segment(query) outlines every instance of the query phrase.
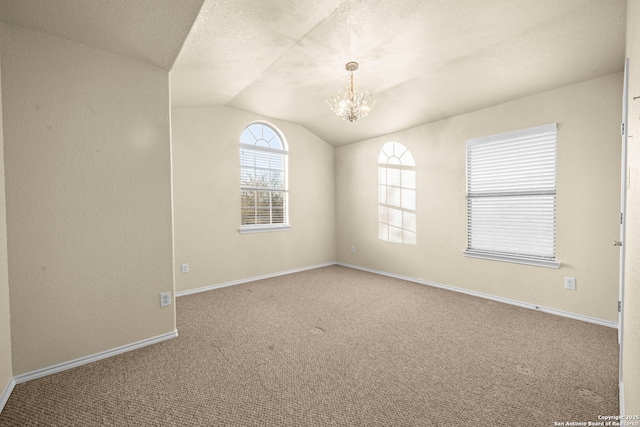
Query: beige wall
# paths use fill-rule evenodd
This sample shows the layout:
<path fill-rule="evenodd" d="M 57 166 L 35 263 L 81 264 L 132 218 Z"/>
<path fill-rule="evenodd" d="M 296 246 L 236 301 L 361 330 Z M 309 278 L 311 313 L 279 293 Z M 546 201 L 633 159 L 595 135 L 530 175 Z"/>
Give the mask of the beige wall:
<path fill-rule="evenodd" d="M 13 374 L 17 375 L 174 331 L 175 319 L 173 308 L 159 308 L 159 293 L 173 289 L 170 154 L 170 124 L 168 72 L 58 38 L 0 23 L 0 49 L 2 53 L 2 81 L 7 221 Z"/>
<path fill-rule="evenodd" d="M 300 126 L 225 107 L 173 108 L 171 120 L 173 152 L 176 279 L 176 291 L 185 291 L 252 277 L 335 262 L 335 185 L 334 148 Z M 254 120 L 265 120 L 274 125 L 282 132 L 289 146 L 289 214 L 290 230 L 264 233 L 240 234 L 240 169 L 239 138 L 245 126 Z M 181 263 L 189 263 L 190 273 L 181 275 L 179 268 Z"/>
<path fill-rule="evenodd" d="M 618 236 L 621 96 L 622 73 L 536 95 L 482 110 L 339 148 L 336 153 L 337 223 L 337 261 L 565 311 L 613 322 L 617 322 L 618 252 L 610 243 Z M 561 269 L 555 269 L 468 258 L 462 255 L 466 242 L 465 161 L 465 139 L 558 122 L 557 235 L 557 259 L 563 263 Z M 402 245 L 383 242 L 377 238 L 377 156 L 384 143 L 395 140 L 410 148 L 417 163 L 417 191 L 418 245 Z M 577 291 L 563 289 L 563 276 L 577 277 Z M 351 244 L 356 246 L 356 253 L 349 252 Z"/>
<path fill-rule="evenodd" d="M 335 262 L 335 187 L 334 148 L 300 126 L 225 107 L 193 107 L 172 109 L 172 142 L 173 146 L 176 284 L 176 291 L 185 291 L 252 277 L 327 263 Z M 289 164 L 290 230 L 264 233 L 240 234 L 239 153 L 239 137 L 246 125 L 255 120 L 265 120 L 276 126 L 285 135 L 289 148 Z M 179 265 L 187 262 L 191 268 L 189 274 L 180 274 Z"/>
<path fill-rule="evenodd" d="M 11 354 L 10 312 L 7 258 L 6 231 L 6 212 L 4 174 L 4 162 L 2 114 L 1 69 L 3 64 L 0 59 L 0 397 L 13 377 Z"/>
<path fill-rule="evenodd" d="M 624 410 L 626 414 L 640 415 L 640 309 L 640 241 L 640 99 L 635 101 L 632 98 L 640 96 L 640 0 L 628 0 L 627 7 L 627 41 L 626 52 L 629 59 L 629 100 L 628 123 L 628 163 L 630 175 L 627 193 L 627 219 L 625 245 L 626 249 L 625 272 L 625 289 L 623 335 L 623 376 L 622 381 L 624 385 Z"/>

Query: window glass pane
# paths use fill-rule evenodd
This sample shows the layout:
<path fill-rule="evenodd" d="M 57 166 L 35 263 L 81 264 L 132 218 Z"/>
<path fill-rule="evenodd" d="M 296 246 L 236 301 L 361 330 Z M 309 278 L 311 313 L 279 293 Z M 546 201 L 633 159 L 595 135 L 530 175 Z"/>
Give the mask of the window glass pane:
<path fill-rule="evenodd" d="M 388 215 L 389 219 L 388 223 L 390 226 L 394 226 L 400 228 L 401 228 L 403 224 L 402 221 L 403 216 L 402 215 L 402 211 L 397 209 L 389 208 Z"/>
<path fill-rule="evenodd" d="M 262 137 L 262 127 L 264 126 L 258 123 L 253 123 L 247 127 L 247 129 L 251 134 L 253 136 L 254 140 L 256 140 Z"/>
<path fill-rule="evenodd" d="M 401 158 L 401 161 L 402 165 L 407 166 L 415 166 L 415 162 L 413 157 L 409 150 L 406 150 Z"/>
<path fill-rule="evenodd" d="M 388 211 L 389 209 L 386 207 L 380 206 L 379 209 L 379 220 L 381 223 L 385 223 L 385 224 L 389 222 Z"/>
<path fill-rule="evenodd" d="M 249 129 L 250 128 L 245 128 L 245 129 L 242 134 L 240 140 L 241 143 L 246 144 L 251 144 L 251 145 L 255 144 L 256 139 Z"/>
<path fill-rule="evenodd" d="M 243 207 L 253 207 L 255 204 L 255 191 L 246 190 L 242 190 L 244 191 L 241 191 L 241 203 Z"/>
<path fill-rule="evenodd" d="M 404 229 L 409 231 L 414 232 L 416 231 L 416 217 L 415 213 L 405 211 L 404 213 L 403 211 L 403 227 Z"/>
<path fill-rule="evenodd" d="M 284 209 L 286 202 L 286 193 L 284 192 L 278 191 L 275 191 L 271 192 L 271 204 L 273 208 L 280 208 Z"/>
<path fill-rule="evenodd" d="M 285 219 L 284 213 L 284 209 L 281 207 L 274 207 L 272 210 L 272 223 L 276 224 L 280 224 L 284 223 L 284 217 Z"/>
<path fill-rule="evenodd" d="M 254 158 L 255 166 L 256 168 L 269 169 L 271 166 L 271 156 L 269 153 L 257 151 L 254 151 Z"/>
<path fill-rule="evenodd" d="M 254 151 L 250 150 L 241 150 L 241 157 L 240 159 L 242 168 L 243 167 L 255 167 L 255 158 Z"/>
<path fill-rule="evenodd" d="M 392 168 L 387 168 L 387 185 L 393 186 L 400 187 L 400 169 Z"/>
<path fill-rule="evenodd" d="M 402 243 L 403 241 L 403 230 L 400 228 L 389 226 L 389 242 L 396 243 Z"/>
<path fill-rule="evenodd" d="M 271 171 L 271 176 L 270 183 L 269 187 L 273 189 L 280 189 L 284 190 L 284 184 L 285 186 L 284 178 L 284 174 L 280 171 Z"/>
<path fill-rule="evenodd" d="M 271 203 L 270 196 L 270 192 L 266 191 L 257 191 L 256 194 L 256 206 L 260 208 L 261 207 L 270 207 Z"/>
<path fill-rule="evenodd" d="M 242 169 L 241 172 L 241 185 L 244 186 L 254 186 L 255 176 L 255 174 L 253 170 L 249 169 Z"/>
<path fill-rule="evenodd" d="M 379 185 L 379 189 L 378 193 L 379 203 L 385 204 L 387 203 L 387 199 L 386 195 L 387 187 L 384 185 Z"/>
<path fill-rule="evenodd" d="M 264 225 L 265 224 L 270 224 L 271 220 L 270 209 L 266 208 L 260 208 L 260 207 L 256 209 L 256 224 Z"/>
<path fill-rule="evenodd" d="M 262 133 L 261 137 L 265 140 L 270 143 L 272 139 L 276 138 L 276 135 L 274 131 L 270 128 L 266 126 L 262 125 L 261 128 Z M 276 148 L 278 147 L 273 147 Z"/>
<path fill-rule="evenodd" d="M 273 169 L 280 170 L 284 170 L 284 157 L 283 155 L 275 154 L 270 154 L 270 167 Z"/>
<path fill-rule="evenodd" d="M 255 211 L 253 210 L 243 210 L 242 214 L 243 224 L 250 225 L 254 225 L 256 224 Z"/>
<path fill-rule="evenodd" d="M 398 208 L 401 204 L 400 198 L 401 194 L 400 188 L 396 187 L 391 187 L 387 186 L 387 205 L 398 206 Z"/>
<path fill-rule="evenodd" d="M 401 208 L 408 209 L 414 211 L 416 210 L 416 194 L 415 190 L 407 189 L 402 189 L 401 192 L 402 201 Z"/>
<path fill-rule="evenodd" d="M 394 156 L 394 148 L 393 143 L 388 143 L 384 145 L 381 151 L 382 154 L 383 152 L 386 158 L 387 159 Z"/>
<path fill-rule="evenodd" d="M 254 191 L 243 190 L 241 193 L 241 208 L 242 218 L 243 224 L 255 224 L 256 219 L 255 218 L 255 202 L 256 200 Z"/>
<path fill-rule="evenodd" d="M 389 235 L 388 229 L 388 225 L 385 223 L 380 222 L 379 225 L 379 239 L 386 241 L 388 241 Z"/>
<path fill-rule="evenodd" d="M 392 145 L 393 143 L 394 156 L 398 158 L 399 159 L 401 159 L 404 154 L 407 150 L 407 148 L 403 145 L 397 142 L 393 142 Z"/>
<path fill-rule="evenodd" d="M 378 170 L 378 174 L 379 184 L 386 184 L 387 182 L 386 174 L 387 168 L 385 167 L 379 167 Z"/>

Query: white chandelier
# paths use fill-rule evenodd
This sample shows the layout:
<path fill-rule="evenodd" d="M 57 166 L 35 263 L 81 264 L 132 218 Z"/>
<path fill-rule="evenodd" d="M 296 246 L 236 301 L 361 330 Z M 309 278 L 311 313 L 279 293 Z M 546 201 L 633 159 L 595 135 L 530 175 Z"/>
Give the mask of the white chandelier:
<path fill-rule="evenodd" d="M 332 95 L 331 101 L 327 101 L 332 111 L 344 120 L 351 122 L 356 122 L 359 118 L 367 116 L 374 106 L 376 102 L 371 100 L 372 88 L 368 92 L 359 93 L 355 91 L 353 80 L 353 71 L 358 69 L 358 62 L 348 62 L 345 67 L 350 73 L 350 79 L 347 87 L 346 94 L 339 91 L 337 97 Z"/>

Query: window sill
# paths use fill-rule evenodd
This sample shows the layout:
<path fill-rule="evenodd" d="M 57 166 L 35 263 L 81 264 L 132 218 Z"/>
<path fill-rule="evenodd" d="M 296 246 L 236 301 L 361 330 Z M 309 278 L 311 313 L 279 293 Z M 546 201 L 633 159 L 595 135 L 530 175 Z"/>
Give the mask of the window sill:
<path fill-rule="evenodd" d="M 536 259 L 515 256 L 492 254 L 465 250 L 462 254 L 466 257 L 474 258 L 513 263 L 557 269 L 560 267 L 561 263 L 556 261 Z"/>
<path fill-rule="evenodd" d="M 286 231 L 291 229 L 291 225 L 265 225 L 263 226 L 241 226 L 239 229 L 239 233 L 242 234 L 269 232 Z"/>

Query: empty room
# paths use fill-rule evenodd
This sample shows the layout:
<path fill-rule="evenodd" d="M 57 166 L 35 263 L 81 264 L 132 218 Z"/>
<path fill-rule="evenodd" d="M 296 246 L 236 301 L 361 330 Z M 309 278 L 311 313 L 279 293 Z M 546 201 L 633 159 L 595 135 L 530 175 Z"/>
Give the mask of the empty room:
<path fill-rule="evenodd" d="M 587 426 L 640 426 L 640 150 L 640 0 L 397 0 L 139 0 L 0 0 L 0 426 Z"/>

